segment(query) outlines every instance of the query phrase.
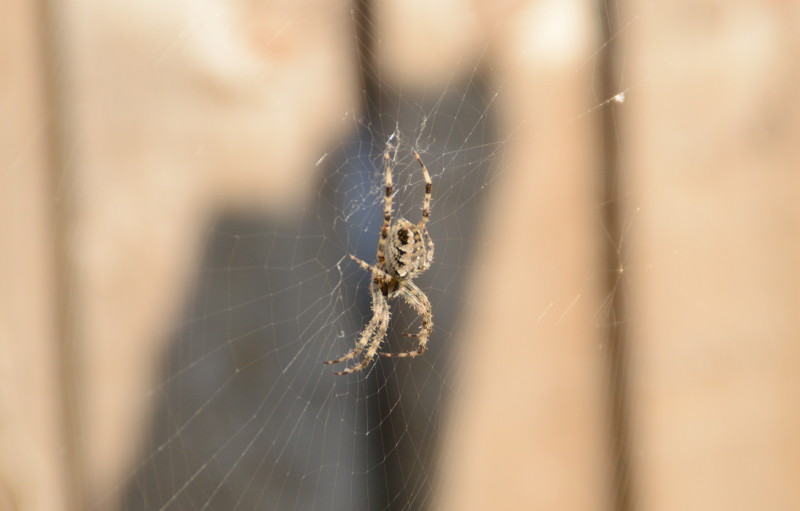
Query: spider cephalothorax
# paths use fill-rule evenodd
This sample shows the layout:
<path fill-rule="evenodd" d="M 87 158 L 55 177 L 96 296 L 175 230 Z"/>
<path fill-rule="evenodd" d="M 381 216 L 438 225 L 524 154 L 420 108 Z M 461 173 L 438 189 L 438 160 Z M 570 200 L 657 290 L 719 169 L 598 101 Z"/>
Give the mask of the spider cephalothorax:
<path fill-rule="evenodd" d="M 380 353 L 380 355 L 390 357 L 413 357 L 424 353 L 432 327 L 432 311 L 428 298 L 411 280 L 429 268 L 433 258 L 434 246 L 426 227 L 430 214 L 432 184 L 429 173 L 417 152 L 413 153 L 421 168 L 425 182 L 425 193 L 422 206 L 422 218 L 416 225 L 402 217 L 392 224 L 392 198 L 393 188 L 390 152 L 388 147 L 384 154 L 385 172 L 384 219 L 377 247 L 377 264 L 371 265 L 351 255 L 352 259 L 372 274 L 370 289 L 372 300 L 373 317 L 361 333 L 355 347 L 342 357 L 324 363 L 333 364 L 355 358 L 364 353 L 361 362 L 334 374 L 346 374 L 364 369 L 374 358 L 386 335 L 390 316 L 388 300 L 399 295 L 421 316 L 422 322 L 419 333 L 403 335 L 418 338 L 418 346 L 415 350 L 399 353 Z"/>

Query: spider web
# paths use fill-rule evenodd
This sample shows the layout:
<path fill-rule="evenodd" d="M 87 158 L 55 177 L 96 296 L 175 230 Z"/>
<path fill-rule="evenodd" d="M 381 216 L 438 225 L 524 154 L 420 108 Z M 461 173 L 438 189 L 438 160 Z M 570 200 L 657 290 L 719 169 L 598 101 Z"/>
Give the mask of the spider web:
<path fill-rule="evenodd" d="M 459 368 L 459 343 L 466 304 L 480 298 L 469 295 L 470 277 L 480 264 L 476 256 L 485 246 L 484 207 L 503 168 L 507 143 L 516 135 L 498 130 L 496 99 L 506 85 L 498 81 L 490 65 L 478 67 L 465 79 L 454 77 L 444 87 L 424 93 L 408 92 L 386 85 L 368 59 L 359 67 L 365 82 L 362 113 L 343 112 L 353 130 L 319 157 L 315 197 L 296 218 L 230 215 L 217 219 L 207 234 L 206 251 L 184 315 L 177 322 L 161 381 L 152 391 L 156 406 L 139 459 L 121 486 L 124 510 L 379 509 L 425 509 L 437 490 L 436 467 L 443 435 L 442 412 L 464 377 Z M 321 364 L 347 352 L 370 317 L 369 275 L 347 257 L 348 253 L 373 263 L 382 217 L 382 156 L 389 138 L 396 140 L 394 216 L 418 220 L 424 187 L 412 150 L 419 151 L 431 174 L 434 192 L 429 230 L 437 248 L 432 268 L 414 280 L 431 300 L 435 325 L 426 354 L 415 359 L 378 359 L 363 371 L 346 377 L 331 374 L 342 367 Z M 389 335 L 382 349 L 396 352 L 411 349 L 414 341 L 400 334 L 418 330 L 420 318 L 400 300 L 393 300 Z M 550 128 L 556 132 L 581 117 L 601 114 L 609 104 L 623 102 L 627 88 L 604 95 L 598 74 L 597 97 L 578 115 Z M 620 36 L 611 33 L 576 71 L 597 67 L 607 44 Z M 607 317 L 614 301 L 613 290 L 598 317 Z M 604 203 L 597 206 L 598 226 L 605 223 Z M 376 45 L 381 37 L 371 24 L 368 39 Z M 354 11 L 354 26 L 362 22 L 360 12 Z"/>

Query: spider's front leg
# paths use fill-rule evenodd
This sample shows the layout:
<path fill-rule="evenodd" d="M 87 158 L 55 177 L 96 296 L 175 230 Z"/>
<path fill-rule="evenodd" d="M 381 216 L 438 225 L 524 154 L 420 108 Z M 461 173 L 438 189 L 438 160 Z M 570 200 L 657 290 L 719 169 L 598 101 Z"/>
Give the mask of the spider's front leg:
<path fill-rule="evenodd" d="M 377 278 L 373 282 L 370 287 L 373 303 L 373 316 L 368 325 L 362 334 L 357 346 L 352 352 L 336 361 L 325 362 L 326 364 L 344 360 L 356 357 L 365 347 L 369 346 L 360 363 L 335 373 L 335 375 L 343 375 L 362 370 L 368 366 L 374 359 L 378 350 L 386 335 L 390 317 L 390 313 L 388 304 L 379 287 L 379 282 Z M 371 342 L 368 341 L 372 338 Z"/>
<path fill-rule="evenodd" d="M 402 334 L 407 337 L 417 337 L 419 341 L 417 349 L 411 351 L 398 353 L 380 353 L 380 356 L 401 358 L 408 357 L 415 357 L 422 354 L 426 351 L 428 339 L 432 330 L 433 325 L 432 320 L 432 310 L 430 302 L 421 289 L 412 282 L 407 281 L 402 283 L 398 290 L 398 294 L 403 297 L 408 304 L 419 314 L 422 320 L 422 324 L 418 334 Z"/>
<path fill-rule="evenodd" d="M 351 351 L 339 358 L 323 362 L 327 365 L 343 362 L 358 357 L 366 348 L 367 350 L 359 364 L 334 373 L 336 375 L 343 375 L 362 370 L 373 360 L 386 334 L 390 317 L 390 313 L 386 299 L 381 291 L 381 281 L 391 280 L 389 276 L 375 265 L 371 265 L 349 253 L 349 256 L 363 268 L 371 273 L 373 279 L 370 285 L 370 290 L 372 301 L 373 316 L 360 335 L 356 345 Z"/>
<path fill-rule="evenodd" d="M 371 321 L 362 332 L 357 342 L 356 347 L 346 354 L 336 359 L 325 361 L 322 364 L 329 365 L 340 363 L 357 357 L 369 343 L 369 339 L 373 336 L 377 325 L 374 321 Z M 337 375 L 345 373 L 343 372 L 336 372 Z"/>
<path fill-rule="evenodd" d="M 380 296 L 373 318 L 369 325 L 377 324 L 377 329 L 367 351 L 359 364 L 344 369 L 333 374 L 337 375 L 343 375 L 362 370 L 368 366 L 374 359 L 381 343 L 385 337 L 388 327 L 390 315 L 387 304 L 384 297 L 378 292 Z"/>
<path fill-rule="evenodd" d="M 370 340 L 374 338 L 376 331 L 380 325 L 379 317 L 375 313 L 360 335 L 356 345 L 353 349 L 341 357 L 323 362 L 326 366 L 339 363 L 358 357 L 362 352 L 370 344 Z M 382 295 L 374 282 L 369 286 L 374 303 L 383 299 Z M 360 367 L 363 363 L 362 359 L 362 363 L 351 368 L 347 368 L 342 371 L 333 373 L 337 375 L 347 374 L 360 369 L 366 366 Z M 364 359 L 368 358 L 365 355 Z"/>

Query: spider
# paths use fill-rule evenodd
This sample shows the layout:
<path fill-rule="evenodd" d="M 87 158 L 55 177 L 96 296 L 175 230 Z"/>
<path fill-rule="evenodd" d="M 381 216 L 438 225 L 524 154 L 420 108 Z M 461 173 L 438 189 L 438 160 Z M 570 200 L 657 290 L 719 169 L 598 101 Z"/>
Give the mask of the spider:
<path fill-rule="evenodd" d="M 372 278 L 369 288 L 372 300 L 373 317 L 361 332 L 355 347 L 342 357 L 324 362 L 324 364 L 337 364 L 363 355 L 359 363 L 333 374 L 341 375 L 363 370 L 373 361 L 386 335 L 391 314 L 388 300 L 400 295 L 420 316 L 422 321 L 419 333 L 402 335 L 418 338 L 418 347 L 412 351 L 397 353 L 379 353 L 383 357 L 415 357 L 425 352 L 432 327 L 432 311 L 429 299 L 412 280 L 430 267 L 433 258 L 434 246 L 426 227 L 430 214 L 432 183 L 428 170 L 416 150 L 414 155 L 421 168 L 425 182 L 425 192 L 422 205 L 421 220 L 416 225 L 402 217 L 392 224 L 392 196 L 393 188 L 390 150 L 388 146 L 384 154 L 385 176 L 384 217 L 377 248 L 377 264 L 371 265 L 351 254 L 350 258 L 371 274 Z"/>

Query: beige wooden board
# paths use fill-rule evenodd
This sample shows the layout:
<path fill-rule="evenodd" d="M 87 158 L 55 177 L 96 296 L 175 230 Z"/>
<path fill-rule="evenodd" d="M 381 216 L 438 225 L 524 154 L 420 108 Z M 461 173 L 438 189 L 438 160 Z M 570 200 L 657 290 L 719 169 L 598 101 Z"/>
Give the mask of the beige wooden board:
<path fill-rule="evenodd" d="M 55 175 L 51 169 L 50 124 L 46 106 L 47 92 L 44 86 L 46 74 L 45 55 L 41 40 L 43 29 L 40 13 L 34 3 L 22 1 L 3 2 L 0 20 L 0 174 L 0 510 L 60 511 L 65 508 L 67 494 L 67 462 L 64 455 L 64 431 L 56 308 L 57 284 L 52 195 L 55 189 Z"/>
<path fill-rule="evenodd" d="M 629 293 L 631 328 L 628 340 L 631 402 L 632 462 L 636 508 L 650 510 L 797 509 L 800 505 L 800 405 L 796 397 L 800 383 L 800 236 L 800 78 L 797 3 L 707 2 L 627 2 L 624 11 L 640 15 L 632 32 L 627 63 L 632 82 L 641 82 L 627 104 L 623 134 L 627 154 L 622 170 L 629 193 L 628 212 L 632 219 Z"/>
<path fill-rule="evenodd" d="M 591 107 L 590 66 L 584 65 L 598 45 L 599 35 L 592 23 L 587 2 L 531 3 L 505 13 L 494 31 L 488 58 L 499 73 L 502 138 L 509 137 L 503 156 L 496 164 L 503 170 L 493 194 L 483 236 L 486 246 L 478 258 L 480 268 L 469 291 L 475 307 L 461 333 L 463 383 L 448 415 L 439 479 L 443 482 L 438 509 L 503 509 L 600 510 L 609 508 L 606 397 L 604 329 L 597 326 L 604 282 L 602 242 L 595 205 L 602 201 L 599 126 L 596 116 L 574 120 Z M 547 29 L 553 25 L 564 29 L 557 32 Z"/>

